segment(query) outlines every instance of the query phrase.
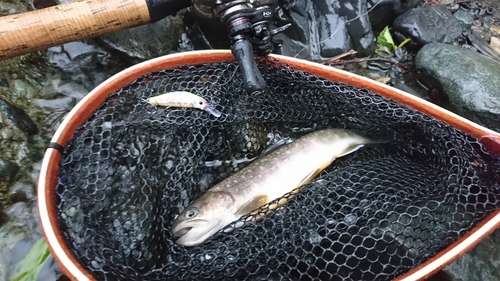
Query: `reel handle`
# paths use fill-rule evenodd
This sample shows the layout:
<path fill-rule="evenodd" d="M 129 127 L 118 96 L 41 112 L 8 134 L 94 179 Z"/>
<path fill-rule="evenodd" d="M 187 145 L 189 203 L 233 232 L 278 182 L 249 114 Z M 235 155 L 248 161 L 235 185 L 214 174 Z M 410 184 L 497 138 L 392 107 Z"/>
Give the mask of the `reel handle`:
<path fill-rule="evenodd" d="M 240 71 L 244 80 L 243 82 L 243 86 L 246 91 L 250 93 L 257 91 L 263 91 L 266 87 L 266 83 L 261 73 L 257 67 L 255 60 L 252 46 L 251 42 L 243 38 L 238 38 L 231 47 L 232 53 L 237 60 L 240 67 Z"/>

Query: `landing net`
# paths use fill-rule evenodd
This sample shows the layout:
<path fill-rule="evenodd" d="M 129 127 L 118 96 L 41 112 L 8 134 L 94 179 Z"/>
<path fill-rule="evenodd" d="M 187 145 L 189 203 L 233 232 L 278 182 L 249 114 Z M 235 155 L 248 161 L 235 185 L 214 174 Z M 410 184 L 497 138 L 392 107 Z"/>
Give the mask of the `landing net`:
<path fill-rule="evenodd" d="M 99 280 L 390 280 L 414 268 L 455 241 L 500 205 L 500 158 L 490 154 L 477 139 L 440 121 L 363 89 L 326 80 L 293 68 L 268 57 L 257 62 L 269 87 L 265 92 L 249 94 L 242 89 L 242 80 L 235 61 L 180 67 L 146 74 L 113 94 L 76 130 L 72 139 L 66 146 L 60 164 L 56 199 L 59 224 L 67 244 L 81 264 Z M 188 248 L 177 245 L 170 230 L 175 218 L 186 206 L 212 186 L 248 164 L 265 150 L 322 128 L 345 128 L 372 139 L 386 139 L 391 141 L 365 147 L 334 162 L 282 208 L 260 221 L 236 228 L 230 225 L 200 245 Z M 149 97 L 181 89 L 203 96 L 223 114 L 218 118 L 198 109 L 155 107 L 143 101 Z"/>

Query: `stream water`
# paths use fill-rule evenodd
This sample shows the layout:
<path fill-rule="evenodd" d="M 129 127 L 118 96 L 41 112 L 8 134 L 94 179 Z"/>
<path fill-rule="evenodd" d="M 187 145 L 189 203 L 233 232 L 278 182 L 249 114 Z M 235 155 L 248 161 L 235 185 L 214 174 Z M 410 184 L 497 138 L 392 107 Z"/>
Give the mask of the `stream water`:
<path fill-rule="evenodd" d="M 15 272 L 16 266 L 28 253 L 33 246 L 42 236 L 36 205 L 36 185 L 45 147 L 64 117 L 89 91 L 114 74 L 130 65 L 122 58 L 114 56 L 97 45 L 88 41 L 77 41 L 48 49 L 44 57 L 33 54 L 0 62 L 0 71 L 3 83 L 0 87 L 0 101 L 8 101 L 10 106 L 20 108 L 26 113 L 20 115 L 19 111 L 2 108 L 4 120 L 0 120 L 0 160 L 15 165 L 18 170 L 12 172 L 12 180 L 0 176 L 0 179 L 9 181 L 12 187 L 0 196 L 0 201 L 3 206 L 0 210 L 0 280 L 10 280 Z M 61 280 L 65 279 L 51 255 L 40 272 L 37 280 Z M 39 133 L 35 135 L 27 133 L 20 124 L 34 122 Z M 5 165 L 0 167 L 0 175 L 9 175 Z M 38 59 L 37 68 L 32 67 L 31 59 Z"/>

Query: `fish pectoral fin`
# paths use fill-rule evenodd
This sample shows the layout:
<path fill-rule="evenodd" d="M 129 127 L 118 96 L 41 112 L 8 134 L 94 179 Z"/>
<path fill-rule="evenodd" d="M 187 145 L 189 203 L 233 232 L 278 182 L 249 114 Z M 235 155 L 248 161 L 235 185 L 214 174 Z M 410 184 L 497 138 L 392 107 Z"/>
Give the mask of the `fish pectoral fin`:
<path fill-rule="evenodd" d="M 315 177 L 324 169 L 320 168 L 312 171 L 301 180 L 297 187 L 297 188 L 302 186 L 303 185 L 308 183 Z"/>
<path fill-rule="evenodd" d="M 254 210 L 268 203 L 270 198 L 266 195 L 262 194 L 255 197 L 250 200 L 241 207 L 235 214 L 235 215 L 239 217 L 248 214 Z"/>
<path fill-rule="evenodd" d="M 345 150 L 342 154 L 338 155 L 336 155 L 336 158 L 338 158 L 349 154 L 353 152 L 354 152 L 364 146 L 366 144 L 352 144 L 346 149 Z"/>

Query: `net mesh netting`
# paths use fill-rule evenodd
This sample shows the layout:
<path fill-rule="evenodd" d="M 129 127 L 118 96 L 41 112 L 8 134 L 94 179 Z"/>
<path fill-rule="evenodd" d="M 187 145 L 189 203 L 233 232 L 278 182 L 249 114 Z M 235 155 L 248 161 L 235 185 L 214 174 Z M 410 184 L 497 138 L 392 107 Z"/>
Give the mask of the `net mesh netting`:
<path fill-rule="evenodd" d="M 57 188 L 57 207 L 59 225 L 70 248 L 80 263 L 99 280 L 389 280 L 410 270 L 452 243 L 500 205 L 500 162 L 498 157 L 489 153 L 477 139 L 431 117 L 362 89 L 313 76 L 269 58 L 258 60 L 258 66 L 268 84 L 268 89 L 261 93 L 248 94 L 241 88 L 242 81 L 236 62 L 229 62 L 186 66 L 150 73 L 112 94 L 78 129 L 66 147 L 60 163 Z M 176 216 L 190 203 L 213 185 L 247 165 L 265 150 L 293 140 L 309 132 L 326 127 L 349 129 L 369 138 L 390 141 L 367 146 L 334 162 L 283 207 L 259 221 L 235 229 L 231 224 L 200 245 L 193 247 L 183 247 L 176 244 L 170 229 Z M 143 100 L 152 96 L 179 89 L 202 95 L 223 113 L 217 118 L 200 109 L 154 107 Z"/>

